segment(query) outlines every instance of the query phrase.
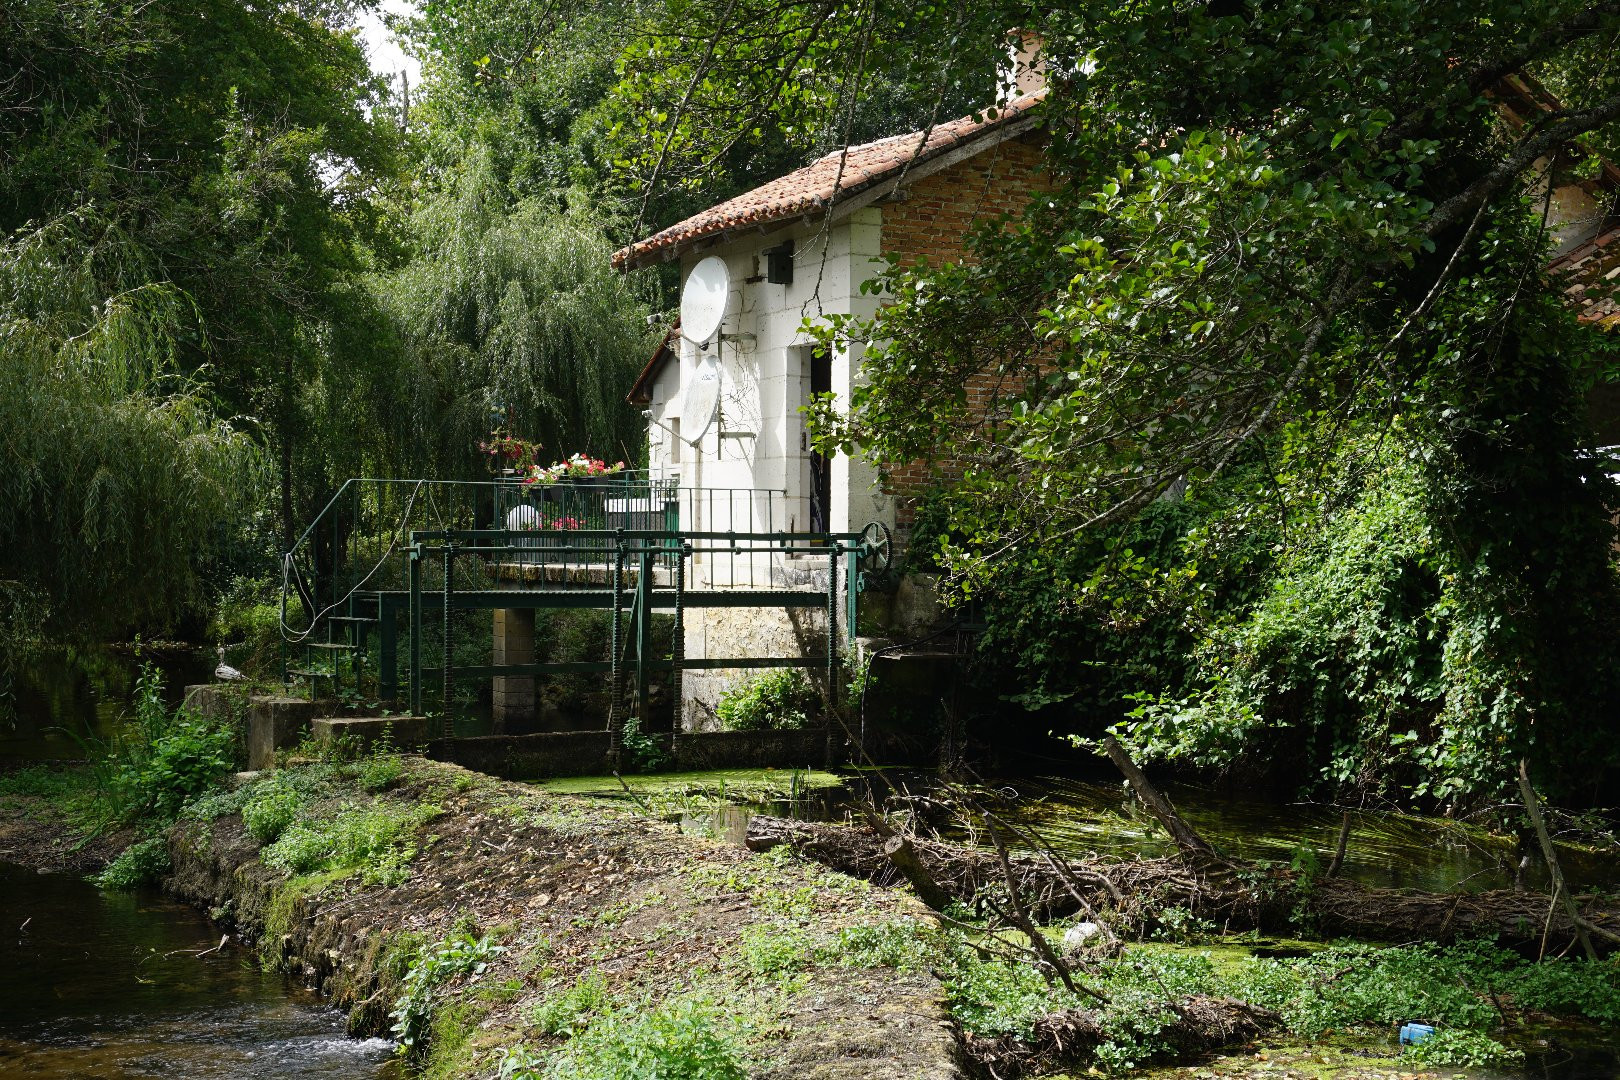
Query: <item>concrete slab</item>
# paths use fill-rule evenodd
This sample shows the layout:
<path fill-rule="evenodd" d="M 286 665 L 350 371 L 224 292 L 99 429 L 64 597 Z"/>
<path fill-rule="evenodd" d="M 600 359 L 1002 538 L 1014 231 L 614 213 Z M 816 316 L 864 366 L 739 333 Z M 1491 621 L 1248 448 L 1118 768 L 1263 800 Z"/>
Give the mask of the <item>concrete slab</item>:
<path fill-rule="evenodd" d="M 276 751 L 296 747 L 310 730 L 310 723 L 318 711 L 330 708 L 330 704 L 283 696 L 256 695 L 248 699 L 248 767 L 250 771 L 274 768 Z"/>
<path fill-rule="evenodd" d="M 430 735 L 428 717 L 395 716 L 391 717 L 320 717 L 313 719 L 311 727 L 313 738 L 318 745 L 331 746 L 346 744 L 365 750 L 386 739 L 397 749 L 412 749 L 428 742 Z"/>

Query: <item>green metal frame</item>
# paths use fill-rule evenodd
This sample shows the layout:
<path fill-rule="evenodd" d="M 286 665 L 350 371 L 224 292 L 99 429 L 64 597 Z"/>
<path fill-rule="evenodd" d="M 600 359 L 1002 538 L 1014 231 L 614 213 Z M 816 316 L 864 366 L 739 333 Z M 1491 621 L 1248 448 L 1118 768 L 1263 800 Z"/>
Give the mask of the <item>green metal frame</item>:
<path fill-rule="evenodd" d="M 678 682 L 684 670 L 814 667 L 824 662 L 830 695 L 837 695 L 842 641 L 854 639 L 862 587 L 861 559 L 870 553 L 862 533 L 709 532 L 676 530 L 577 530 L 552 534 L 548 554 L 588 556 L 593 567 L 611 544 L 611 577 L 604 561 L 601 582 L 543 581 L 538 588 L 457 590 L 453 582 L 453 560 L 457 553 L 533 555 L 533 547 L 518 543 L 534 534 L 501 529 L 413 530 L 408 547 L 408 591 L 376 593 L 386 635 L 394 629 L 401 608 L 409 614 L 409 705 L 413 714 L 421 714 L 425 679 L 439 678 L 448 702 L 454 680 L 570 673 L 609 673 L 617 707 L 626 663 L 633 663 L 637 715 L 646 716 L 651 674 L 669 671 Z M 594 609 L 611 611 L 609 661 L 501 665 L 454 665 L 446 632 L 440 666 L 424 667 L 421 646 L 427 598 L 423 594 L 423 561 L 438 555 L 445 561 L 438 603 L 445 623 L 456 610 L 533 609 Z M 762 657 L 687 659 L 680 638 L 685 610 L 695 608 L 822 608 L 829 615 L 826 657 Z M 686 564 L 695 554 L 812 555 L 828 559 L 825 589 L 687 589 Z M 660 609 L 675 612 L 677 641 L 670 659 L 650 657 L 651 616 Z M 397 633 L 379 649 L 379 685 L 398 691 Z M 840 562 L 845 595 L 843 634 L 839 627 Z M 656 569 L 673 569 L 673 583 L 659 587 Z M 633 588 L 626 590 L 627 568 L 635 565 Z M 623 600 L 630 593 L 628 628 Z M 616 746 L 621 725 L 611 725 Z"/>

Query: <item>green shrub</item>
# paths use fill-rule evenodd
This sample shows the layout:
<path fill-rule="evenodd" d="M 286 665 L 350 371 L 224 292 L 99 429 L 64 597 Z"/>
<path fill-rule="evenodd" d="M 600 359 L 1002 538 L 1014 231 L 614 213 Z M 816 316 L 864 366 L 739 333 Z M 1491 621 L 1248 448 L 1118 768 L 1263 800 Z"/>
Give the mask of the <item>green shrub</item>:
<path fill-rule="evenodd" d="M 166 839 L 161 836 L 152 836 L 130 845 L 93 879 L 95 884 L 102 888 L 117 891 L 128 891 L 140 886 L 157 882 L 172 866 Z"/>
<path fill-rule="evenodd" d="M 598 973 L 593 972 L 582 976 L 561 993 L 549 995 L 531 1010 L 531 1021 L 542 1034 L 549 1036 L 572 1036 L 585 1027 L 591 1018 L 606 1010 L 612 1002 L 605 979 Z"/>
<path fill-rule="evenodd" d="M 356 779 L 362 789 L 373 793 L 377 793 L 391 789 L 404 773 L 404 763 L 401 755 L 395 752 L 384 751 L 374 753 L 359 762 L 356 771 Z"/>
<path fill-rule="evenodd" d="M 716 707 L 716 714 L 727 730 L 797 730 L 803 728 L 816 701 L 814 691 L 804 674 L 795 669 L 784 668 L 754 677 L 743 684 L 723 693 Z"/>
<path fill-rule="evenodd" d="M 847 967 L 889 967 L 904 972 L 923 971 L 932 963 L 938 946 L 938 935 L 925 925 L 911 920 L 891 920 L 879 924 L 849 927 L 840 930 L 828 957 Z"/>
<path fill-rule="evenodd" d="M 1452 1028 L 1440 1028 L 1422 1042 L 1411 1046 L 1407 1052 L 1413 1061 L 1423 1066 L 1483 1067 L 1515 1064 L 1523 1060 L 1523 1052 L 1511 1049 L 1494 1039 L 1478 1032 Z"/>
<path fill-rule="evenodd" d="M 86 747 L 94 759 L 92 769 L 102 793 L 104 807 L 109 818 L 122 821 L 149 819 L 162 825 L 174 821 L 187 802 L 208 792 L 238 765 L 236 733 L 229 724 L 207 720 L 186 709 L 170 710 L 163 701 L 163 678 L 154 665 L 145 664 L 136 683 L 133 715 L 112 742 Z"/>
<path fill-rule="evenodd" d="M 1074 1007 L 1080 1003 L 1061 989 L 1054 989 L 1032 965 L 1015 965 L 999 959 L 982 956 L 958 935 L 948 938 L 945 954 L 944 977 L 947 1000 L 953 1014 L 965 1032 L 980 1037 L 1011 1035 L 1028 1038 L 1038 1018 L 1048 1013 Z"/>
<path fill-rule="evenodd" d="M 740 945 L 744 961 L 752 972 L 762 975 L 772 975 L 803 970 L 816 961 L 817 942 L 806 931 L 794 925 L 782 923 L 765 923 L 747 928 L 741 933 Z"/>
<path fill-rule="evenodd" d="M 1612 1024 L 1620 1021 L 1620 963 L 1611 958 L 1605 962 L 1580 959 L 1529 964 L 1512 971 L 1500 987 L 1519 1007 L 1557 1014 L 1582 1016 L 1593 1021 Z"/>
<path fill-rule="evenodd" d="M 476 940 L 465 932 L 447 938 L 435 947 L 423 947 L 411 962 L 404 979 L 404 991 L 396 1001 L 390 1016 L 394 1023 L 392 1029 L 401 1054 L 412 1053 L 428 1040 L 431 1029 L 433 1011 L 443 984 L 460 975 L 481 973 L 490 961 L 505 949 L 494 944 L 487 935 Z"/>
<path fill-rule="evenodd" d="M 270 844 L 276 841 L 296 818 L 303 805 L 303 800 L 299 793 L 278 783 L 273 783 L 257 789 L 240 810 L 248 833 L 260 844 Z"/>
<path fill-rule="evenodd" d="M 656 737 L 643 732 L 640 717 L 632 717 L 624 722 L 621 735 L 621 746 L 629 769 L 643 773 L 654 772 L 668 764 L 672 758 L 663 741 Z"/>
<path fill-rule="evenodd" d="M 1256 961 L 1238 978 L 1238 997 L 1280 1012 L 1291 1030 L 1307 1035 L 1358 1024 L 1395 1025 L 1419 1016 L 1436 1023 L 1465 1028 L 1489 1028 L 1497 1021 L 1497 1011 L 1475 991 L 1513 958 L 1490 948 L 1444 948 L 1426 944 L 1384 948 L 1350 945 L 1325 949 L 1306 958 Z"/>
<path fill-rule="evenodd" d="M 723 1029 L 724 1019 L 718 1010 L 704 1002 L 684 998 L 649 1009 L 643 1004 L 601 1017 L 568 1042 L 551 1060 L 542 1076 L 547 1080 L 643 1080 L 652 1076 L 664 1080 L 743 1080 L 747 1076 L 742 1051 L 735 1038 Z"/>
<path fill-rule="evenodd" d="M 285 827 L 277 839 L 260 853 L 264 864 L 295 874 L 359 870 L 364 883 L 390 885 L 401 883 L 408 874 L 408 864 L 417 851 L 413 839 L 416 829 L 443 811 L 433 804 L 410 805 L 377 804 L 366 808 L 344 807 L 332 819 L 317 821 L 296 820 Z"/>

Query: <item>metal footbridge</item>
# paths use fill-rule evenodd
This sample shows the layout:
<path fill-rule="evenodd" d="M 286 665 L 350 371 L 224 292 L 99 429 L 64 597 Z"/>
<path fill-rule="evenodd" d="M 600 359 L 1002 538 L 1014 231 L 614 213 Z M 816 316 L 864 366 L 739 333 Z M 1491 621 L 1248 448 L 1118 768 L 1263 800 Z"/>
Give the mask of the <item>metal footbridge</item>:
<path fill-rule="evenodd" d="M 652 676 L 667 673 L 679 711 L 681 672 L 712 669 L 823 668 L 828 699 L 836 700 L 844 644 L 855 635 L 860 595 L 890 562 L 889 532 L 876 523 L 859 532 L 804 532 L 791 527 L 800 514 L 783 491 L 683 488 L 676 479 L 624 473 L 544 486 L 500 479 L 488 482 L 353 479 L 340 488 L 282 560 L 283 683 L 306 682 L 311 698 L 328 689 L 333 698 L 396 703 L 414 715 L 441 714 L 448 735 L 458 684 L 569 673 L 599 673 L 609 681 L 615 730 L 630 716 L 647 717 Z M 460 612 L 595 609 L 609 613 L 605 660 L 498 663 L 457 646 L 456 617 Z M 768 656 L 685 656 L 686 614 L 711 607 L 823 611 L 826 629 L 820 650 Z M 661 614 L 673 620 L 669 654 L 654 655 L 651 624 Z"/>

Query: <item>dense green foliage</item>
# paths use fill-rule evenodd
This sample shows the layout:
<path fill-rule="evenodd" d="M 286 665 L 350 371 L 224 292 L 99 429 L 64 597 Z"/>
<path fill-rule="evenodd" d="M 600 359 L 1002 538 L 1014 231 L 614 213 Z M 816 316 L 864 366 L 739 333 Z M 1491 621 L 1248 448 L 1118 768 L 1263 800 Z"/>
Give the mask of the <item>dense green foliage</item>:
<path fill-rule="evenodd" d="M 803 673 L 795 669 L 784 668 L 754 677 L 724 692 L 716 706 L 716 715 L 727 730 L 794 730 L 804 727 L 810 711 L 816 704 L 815 691 Z"/>
<path fill-rule="evenodd" d="M 1444 947 L 1428 945 L 1377 947 L 1354 945 L 1328 947 L 1299 959 L 1246 959 L 1217 965 L 1208 952 L 1140 946 L 1098 965 L 1091 982 L 1109 999 L 1098 1017 L 1107 1037 L 1097 1051 L 1097 1063 L 1109 1071 L 1126 1071 L 1170 1049 L 1158 1034 L 1176 1018 L 1170 1004 L 1191 995 L 1229 996 L 1279 1012 L 1289 1033 L 1314 1039 L 1335 1031 L 1375 1030 L 1384 1033 L 1418 1016 L 1448 1032 L 1446 1037 L 1416 1056 L 1427 1065 L 1511 1063 L 1521 1055 L 1499 1039 L 1514 1019 L 1540 1012 L 1612 1024 L 1620 1000 L 1620 974 L 1613 963 L 1576 960 L 1527 963 L 1514 954 L 1483 942 Z M 1046 1013 L 1073 1008 L 1096 1008 L 1096 1003 L 1049 984 L 1032 968 L 981 955 L 959 939 L 949 946 L 945 975 L 952 1010 L 966 1030 L 975 1034 L 1028 1036 L 1035 1022 Z"/>
<path fill-rule="evenodd" d="M 427 75 L 408 103 L 369 72 L 353 25 L 366 0 L 240 5 L 221 0 L 159 0 L 136 8 L 23 0 L 0 9 L 0 340 L 0 661 L 39 639 L 190 628 L 224 595 L 214 633 L 248 640 L 242 663 L 273 654 L 272 562 L 345 478 L 366 473 L 468 478 L 484 471 L 473 444 L 496 417 L 556 459 L 577 451 L 638 461 L 645 431 L 621 394 L 650 349 L 668 278 L 632 283 L 607 269 L 613 247 L 839 146 L 945 120 L 991 102 L 1009 27 L 1038 28 L 1055 78 L 1044 112 L 1050 194 L 1016 221 L 984 227 L 960 266 L 890 266 L 877 284 L 895 300 L 875 323 L 823 322 L 828 345 L 864 347 L 863 385 L 821 416 L 824 442 L 883 461 L 932 461 L 946 480 L 924 557 L 985 606 L 984 670 L 1003 673 L 997 692 L 1040 713 L 1033 725 L 1089 737 L 1115 724 L 1140 753 L 1215 767 L 1277 760 L 1321 794 L 1487 801 L 1525 758 L 1545 790 L 1594 799 L 1620 760 L 1601 723 L 1620 685 L 1620 585 L 1613 565 L 1615 486 L 1591 455 L 1583 395 L 1617 373 L 1615 341 L 1579 326 L 1539 274 L 1549 251 L 1546 190 L 1596 173 L 1593 155 L 1620 147 L 1620 78 L 1606 54 L 1620 11 L 1575 0 L 1368 0 L 1348 5 L 1112 0 L 1051 6 L 661 0 L 588 4 L 443 0 L 400 22 Z M 1506 74 L 1540 79 L 1562 106 L 1522 127 L 1502 125 L 1492 89 Z M 998 372 L 1005 392 L 989 412 L 968 407 L 970 375 Z"/>
<path fill-rule="evenodd" d="M 174 821 L 186 804 L 211 791 L 222 778 L 240 766 L 244 734 L 230 723 L 207 719 L 185 707 L 171 709 L 164 703 L 162 678 L 155 667 L 147 664 L 139 678 L 127 721 L 107 744 L 90 743 L 91 765 L 108 823 L 161 828 Z"/>
<path fill-rule="evenodd" d="M 609 267 L 610 244 L 586 210 L 559 212 L 555 199 L 532 198 L 509 204 L 493 176 L 487 150 L 465 162 L 452 188 L 426 199 L 412 219 L 413 258 L 398 269 L 374 281 L 381 309 L 400 340 L 405 359 L 388 384 L 377 388 L 375 425 L 390 436 L 381 456 L 398 476 L 473 463 L 476 441 L 489 430 L 492 411 L 503 416 L 554 460 L 585 450 L 611 459 L 638 460 L 645 434 L 623 395 L 652 348 L 646 328 L 647 308 Z"/>
<path fill-rule="evenodd" d="M 1211 746 L 1263 759 L 1290 738 L 1317 774 L 1347 789 L 1393 786 L 1440 797 L 1487 799 L 1505 787 L 1519 757 L 1529 757 L 1541 783 L 1592 798 L 1617 760 L 1597 734 L 1617 662 L 1612 483 L 1591 464 L 1582 395 L 1615 372 L 1616 342 L 1577 324 L 1554 289 L 1538 281 L 1549 247 L 1547 195 L 1620 135 L 1618 73 L 1597 58 L 1620 13 L 1579 3 L 1188 4 L 1164 2 L 923 9 L 889 20 L 858 5 L 739 9 L 752 63 L 789 71 L 797 54 L 858 79 L 860 49 L 931 25 L 938 41 L 964 35 L 987 46 L 1009 25 L 1039 26 L 1057 79 L 1045 108 L 1051 193 L 1005 229 L 990 223 L 974 238 L 975 260 L 933 269 L 893 265 L 876 284 L 896 300 L 874 321 L 827 320 L 828 346 L 864 345 L 866 383 L 820 415 L 825 442 L 884 462 L 933 461 L 951 478 L 945 563 L 962 591 L 988 598 L 992 623 L 1027 668 L 1042 668 L 1147 596 L 1174 607 L 1207 582 L 1225 601 L 1193 606 L 1185 625 L 1081 656 L 1108 666 L 1105 710 L 1069 721 L 1086 733 L 1120 717 L 1123 686 L 1192 705 L 1149 714 L 1169 722 L 1125 729 L 1143 751 L 1177 752 L 1202 765 L 1229 760 Z M 1139 564 L 1113 555 L 1140 514 L 1183 489 L 1199 512 L 1145 594 Z M 1489 91 L 1512 72 L 1556 85 L 1565 107 L 1518 130 L 1502 125 Z M 673 48 L 696 76 L 718 71 L 732 45 L 701 35 Z M 1028 616 L 1029 580 L 1054 565 L 1065 579 L 1051 594 L 1068 616 Z M 744 123 L 748 111 L 701 78 L 691 107 Z M 969 404 L 970 377 L 988 370 L 1004 389 L 991 409 Z M 1410 566 L 1372 548 L 1378 529 L 1400 529 L 1392 548 L 1428 545 Z M 1199 658 L 1190 672 L 1162 655 L 1189 642 Z M 1074 691 L 1061 685 L 1023 689 L 1039 703 Z M 1278 550 L 1254 552 L 1256 530 Z"/>

